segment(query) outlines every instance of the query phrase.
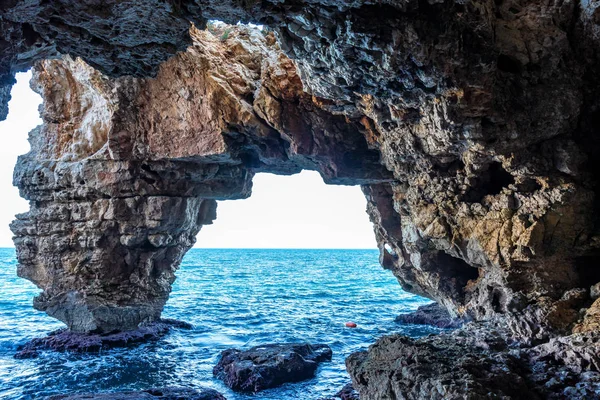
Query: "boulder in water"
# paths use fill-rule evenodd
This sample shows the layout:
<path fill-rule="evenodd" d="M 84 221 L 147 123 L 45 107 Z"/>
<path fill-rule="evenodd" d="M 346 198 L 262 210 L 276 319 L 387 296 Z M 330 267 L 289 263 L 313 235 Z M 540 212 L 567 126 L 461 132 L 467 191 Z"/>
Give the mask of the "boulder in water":
<path fill-rule="evenodd" d="M 256 392 L 281 385 L 288 382 L 296 382 L 312 378 L 315 374 L 319 363 L 332 360 L 332 351 L 329 346 L 322 344 L 266 344 L 268 345 L 257 346 L 245 351 L 234 349 L 229 349 L 222 352 L 220 360 L 213 370 L 214 375 L 220 379 L 233 390 L 243 392 Z"/>
<path fill-rule="evenodd" d="M 359 394 L 354 388 L 352 383 L 347 383 L 342 389 L 333 396 L 327 397 L 319 400 L 359 400 Z"/>

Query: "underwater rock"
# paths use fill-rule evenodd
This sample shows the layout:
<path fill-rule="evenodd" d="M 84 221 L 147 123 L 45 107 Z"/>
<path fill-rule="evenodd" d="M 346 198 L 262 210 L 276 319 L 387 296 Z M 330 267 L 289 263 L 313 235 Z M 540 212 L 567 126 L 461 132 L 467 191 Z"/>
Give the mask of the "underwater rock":
<path fill-rule="evenodd" d="M 68 395 L 63 395 L 51 396 L 46 400 L 226 400 L 226 398 L 218 392 L 212 389 L 204 388 L 196 389 L 173 387 L 167 387 L 165 388 L 158 388 L 140 391 L 119 392 L 111 393 L 92 393 Z"/>
<path fill-rule="evenodd" d="M 334 400 L 338 399 L 343 400 L 359 400 L 359 396 L 358 392 L 354 389 L 352 383 L 348 383 L 338 392 L 333 396 L 320 399 L 318 400 Z"/>
<path fill-rule="evenodd" d="M 33 339 L 24 345 L 20 347 L 14 357 L 18 359 L 34 358 L 38 356 L 41 350 L 67 351 L 72 352 L 91 353 L 95 353 L 105 349 L 128 346 L 158 340 L 168 333 L 173 328 L 189 330 L 193 328 L 191 324 L 181 321 L 169 319 L 162 319 L 158 321 L 143 325 L 134 330 L 102 334 L 73 332 L 66 329 L 58 330 L 50 333 L 45 337 Z"/>
<path fill-rule="evenodd" d="M 460 318 L 452 318 L 448 311 L 437 303 L 436 302 L 419 307 L 415 312 L 398 315 L 395 320 L 397 323 L 409 324 L 428 325 L 443 328 L 453 329 L 461 327 L 467 320 Z"/>
<path fill-rule="evenodd" d="M 220 360 L 213 370 L 213 374 L 218 378 L 223 380 L 226 385 L 236 391 L 245 392 L 256 392 L 281 385 L 288 382 L 297 382 L 314 377 L 318 366 L 322 362 L 331 360 L 332 351 L 329 346 L 322 344 L 268 344 L 261 346 L 257 346 L 245 351 L 234 349 L 229 349 L 222 352 Z"/>

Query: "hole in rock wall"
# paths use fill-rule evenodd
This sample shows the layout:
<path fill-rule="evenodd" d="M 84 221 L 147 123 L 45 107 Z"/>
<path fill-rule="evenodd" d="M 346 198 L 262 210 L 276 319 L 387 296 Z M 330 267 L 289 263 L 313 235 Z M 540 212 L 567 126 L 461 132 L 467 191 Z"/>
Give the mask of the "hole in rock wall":
<path fill-rule="evenodd" d="M 477 184 L 472 187 L 464 196 L 464 201 L 474 203 L 480 203 L 486 195 L 496 195 L 501 193 L 503 189 L 515 183 L 514 177 L 508 172 L 504 168 L 500 162 L 492 162 L 486 171 L 481 171 L 477 178 Z"/>
<path fill-rule="evenodd" d="M 433 256 L 431 262 L 435 269 L 440 275 L 439 289 L 447 296 L 462 302 L 464 298 L 466 286 L 468 285 L 469 281 L 477 279 L 479 275 L 479 269 L 470 265 L 462 259 L 454 257 L 442 251 L 438 251 Z"/>
<path fill-rule="evenodd" d="M 326 185 L 318 173 L 311 171 L 304 171 L 299 174 L 288 176 L 281 176 L 270 174 L 259 174 L 254 177 L 252 197 L 242 200 L 222 201 L 218 203 L 217 218 L 212 225 L 204 226 L 198 235 L 196 247 L 209 248 L 369 248 L 376 249 L 376 244 L 372 226 L 366 213 L 366 200 L 359 187 Z"/>
<path fill-rule="evenodd" d="M 515 74 L 521 72 L 522 68 L 520 61 L 515 58 L 505 55 L 501 54 L 498 58 L 497 63 L 498 69 L 502 71 Z"/>
<path fill-rule="evenodd" d="M 31 76 L 31 72 L 16 74 L 17 83 L 13 86 L 11 93 L 12 98 L 9 104 L 9 114 L 5 121 L 0 122 L 0 180 L 2 187 L 2 206 L 0 210 L 0 247 L 13 247 L 12 234 L 9 229 L 9 225 L 14 218 L 15 214 L 25 212 L 29 209 L 27 201 L 21 198 L 17 188 L 12 186 L 12 180 L 13 172 L 18 156 L 27 153 L 30 149 L 28 141 L 28 132 L 41 123 L 38 108 L 42 101 L 40 96 L 31 90 L 29 83 Z"/>
<path fill-rule="evenodd" d="M 575 265 L 581 287 L 587 288 L 599 282 L 600 282 L 600 254 L 592 254 L 585 256 L 579 257 L 575 259 Z"/>

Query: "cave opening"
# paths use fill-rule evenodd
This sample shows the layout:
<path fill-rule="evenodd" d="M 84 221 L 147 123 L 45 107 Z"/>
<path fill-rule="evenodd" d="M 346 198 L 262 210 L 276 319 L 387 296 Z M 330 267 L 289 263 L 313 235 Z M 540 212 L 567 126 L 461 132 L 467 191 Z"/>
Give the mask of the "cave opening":
<path fill-rule="evenodd" d="M 431 265 L 435 267 L 435 271 L 440 274 L 439 289 L 448 297 L 460 302 L 464 302 L 467 288 L 470 281 L 476 280 L 479 276 L 479 269 L 470 265 L 462 259 L 451 255 L 443 251 L 438 251 L 433 254 L 431 261 Z"/>
<path fill-rule="evenodd" d="M 488 165 L 487 169 L 479 173 L 477 177 L 477 184 L 472 186 L 464 196 L 464 201 L 472 203 L 481 203 L 485 197 L 489 195 L 493 196 L 501 193 L 506 188 L 515 183 L 514 177 L 507 171 L 500 162 L 493 162 Z"/>
<path fill-rule="evenodd" d="M 366 248 L 376 249 L 376 244 L 373 229 L 366 212 L 366 199 L 358 186 L 326 185 L 317 172 L 305 170 L 296 175 L 286 176 L 263 173 L 254 176 L 252 195 L 246 200 L 230 200 L 218 202 L 217 218 L 212 225 L 204 226 L 198 235 L 196 247 L 209 248 Z"/>

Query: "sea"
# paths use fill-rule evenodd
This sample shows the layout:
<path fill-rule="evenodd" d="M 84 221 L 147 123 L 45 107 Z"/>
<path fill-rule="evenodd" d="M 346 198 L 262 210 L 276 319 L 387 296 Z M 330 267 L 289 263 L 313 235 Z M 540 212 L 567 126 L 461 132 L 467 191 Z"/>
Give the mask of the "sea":
<path fill-rule="evenodd" d="M 194 324 L 192 330 L 173 330 L 159 341 L 124 349 L 110 349 L 97 354 L 76 354 L 45 351 L 36 359 L 19 360 L 12 358 L 19 346 L 34 338 L 63 327 L 61 323 L 32 308 L 32 299 L 40 291 L 33 284 L 16 276 L 15 249 L 0 249 L 0 400 L 40 399 L 57 394 L 135 390 L 169 386 L 208 387 L 218 390 L 229 400 L 266 399 L 270 400 L 299 399 L 315 400 L 334 394 L 351 380 L 345 369 L 344 359 L 351 353 L 366 349 L 381 336 L 396 333 L 417 337 L 440 332 L 433 327 L 397 324 L 394 320 L 397 315 L 413 311 L 431 301 L 403 291 L 392 274 L 378 264 L 378 250 L 231 249 L 193 249 L 187 253 L 180 268 L 169 300 L 162 315 Z M 325 343 L 333 349 L 333 360 L 320 365 L 315 378 L 252 394 L 236 394 L 212 376 L 212 370 L 223 350 L 230 348 L 244 349 L 263 344 L 289 342 Z M 358 327 L 353 329 L 344 326 L 347 321 L 354 321 Z"/>

